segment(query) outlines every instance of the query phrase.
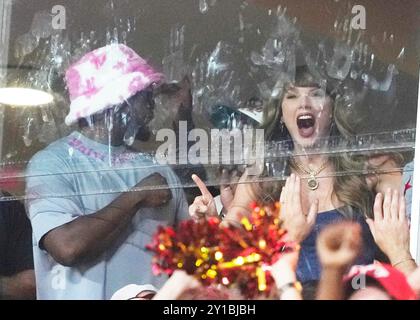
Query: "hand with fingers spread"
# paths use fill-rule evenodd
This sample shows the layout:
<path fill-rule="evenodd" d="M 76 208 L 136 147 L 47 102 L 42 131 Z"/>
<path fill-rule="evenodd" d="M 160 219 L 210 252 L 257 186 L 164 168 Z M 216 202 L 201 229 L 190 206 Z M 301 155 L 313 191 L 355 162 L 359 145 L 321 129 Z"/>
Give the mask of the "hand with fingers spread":
<path fill-rule="evenodd" d="M 410 241 L 409 236 L 409 224 L 406 217 L 405 198 L 401 196 L 397 190 L 392 191 L 389 187 L 384 194 L 378 193 L 375 199 L 374 208 L 374 220 L 366 219 L 376 243 L 379 247 L 388 257 L 392 265 L 401 269 L 402 272 L 411 271 L 415 268 L 415 264 L 410 253 L 409 246 Z"/>
<path fill-rule="evenodd" d="M 281 193 L 280 199 L 281 207 L 281 218 L 284 223 L 284 227 L 287 231 L 289 240 L 299 243 L 305 239 L 311 231 L 315 223 L 318 210 L 318 200 L 312 203 L 308 213 L 304 213 L 302 208 L 301 199 L 300 178 L 294 174 L 292 174 L 288 179 L 287 177 L 286 183 Z"/>

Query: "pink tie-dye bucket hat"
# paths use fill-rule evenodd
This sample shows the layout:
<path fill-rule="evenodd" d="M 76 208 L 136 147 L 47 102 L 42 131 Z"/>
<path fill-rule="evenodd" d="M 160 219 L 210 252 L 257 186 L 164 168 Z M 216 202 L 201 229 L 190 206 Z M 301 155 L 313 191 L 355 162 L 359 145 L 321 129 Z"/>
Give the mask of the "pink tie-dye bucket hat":
<path fill-rule="evenodd" d="M 71 102 L 70 107 L 70 111 L 65 120 L 66 125 L 71 125 L 81 118 L 87 117 L 111 107 L 120 104 L 138 92 L 145 89 L 152 84 L 162 82 L 164 77 L 163 74 L 157 72 L 142 58 L 133 50 L 125 45 L 121 44 L 111 44 L 88 53 L 70 67 L 66 72 L 66 81 L 69 92 Z"/>

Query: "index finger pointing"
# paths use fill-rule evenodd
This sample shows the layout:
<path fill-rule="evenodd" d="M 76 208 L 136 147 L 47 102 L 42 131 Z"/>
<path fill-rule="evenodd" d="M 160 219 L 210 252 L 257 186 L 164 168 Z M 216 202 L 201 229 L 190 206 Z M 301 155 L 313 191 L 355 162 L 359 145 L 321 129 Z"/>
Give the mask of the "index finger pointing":
<path fill-rule="evenodd" d="M 192 177 L 192 179 L 195 183 L 204 197 L 208 198 L 209 196 L 212 197 L 211 193 L 209 191 L 204 183 L 197 175 L 193 174 Z"/>

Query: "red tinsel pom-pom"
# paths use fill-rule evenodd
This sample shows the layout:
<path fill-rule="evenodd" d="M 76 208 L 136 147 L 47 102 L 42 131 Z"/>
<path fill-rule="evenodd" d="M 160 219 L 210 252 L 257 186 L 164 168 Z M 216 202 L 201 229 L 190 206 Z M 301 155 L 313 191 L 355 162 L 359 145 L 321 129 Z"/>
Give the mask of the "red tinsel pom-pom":
<path fill-rule="evenodd" d="M 216 218 L 204 219 L 198 222 L 191 220 L 183 221 L 176 230 L 171 227 L 160 227 L 147 248 L 154 252 L 153 269 L 156 273 L 164 273 L 171 275 L 176 269 L 181 269 L 198 279 L 206 286 L 218 284 L 228 287 L 237 287 L 244 297 L 251 299 L 263 294 L 270 295 L 274 282 L 268 269 L 278 258 L 280 254 L 286 250 L 296 250 L 295 244 L 284 242 L 284 236 L 287 232 L 282 228 L 279 214 L 280 206 L 278 202 L 271 206 L 261 206 L 254 202 L 251 206 L 252 212 L 249 217 L 244 215 L 240 221 L 242 228 L 228 227 L 220 227 L 220 220 Z"/>

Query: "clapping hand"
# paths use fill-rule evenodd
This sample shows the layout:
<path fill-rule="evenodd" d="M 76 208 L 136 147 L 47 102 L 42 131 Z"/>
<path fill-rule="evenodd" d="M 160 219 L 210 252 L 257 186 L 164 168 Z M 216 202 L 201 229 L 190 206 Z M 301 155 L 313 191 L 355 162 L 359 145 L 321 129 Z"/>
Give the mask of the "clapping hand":
<path fill-rule="evenodd" d="M 300 186 L 300 178 L 293 173 L 288 179 L 287 177 L 286 183 L 281 193 L 280 199 L 281 209 L 281 219 L 283 220 L 284 226 L 288 233 L 289 240 L 299 243 L 305 239 L 311 231 L 315 223 L 318 210 L 318 200 L 312 203 L 308 213 L 303 212 L 301 201 Z"/>
<path fill-rule="evenodd" d="M 404 197 L 400 195 L 398 191 L 394 190 L 393 192 L 389 187 L 383 196 L 382 193 L 378 193 L 375 199 L 374 208 L 374 220 L 370 219 L 366 219 L 375 240 L 380 249 L 388 256 L 392 264 L 394 264 L 404 260 L 411 260 L 411 255 L 409 249 L 409 224 L 406 215 L 405 201 Z"/>

